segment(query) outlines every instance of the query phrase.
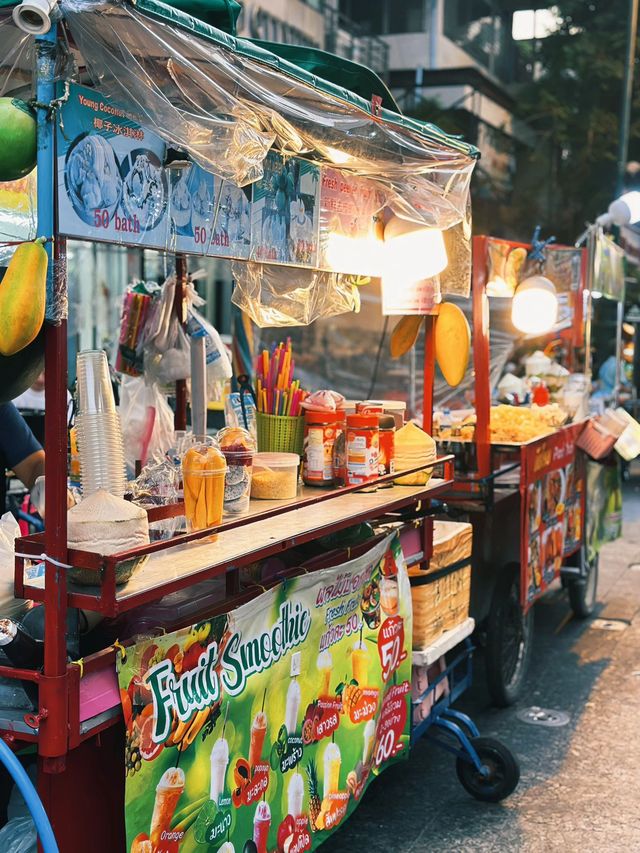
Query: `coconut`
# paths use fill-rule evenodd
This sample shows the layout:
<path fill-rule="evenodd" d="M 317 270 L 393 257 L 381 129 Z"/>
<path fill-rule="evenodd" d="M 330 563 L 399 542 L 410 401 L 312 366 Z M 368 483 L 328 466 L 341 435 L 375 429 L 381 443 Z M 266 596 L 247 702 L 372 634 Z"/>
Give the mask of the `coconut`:
<path fill-rule="evenodd" d="M 104 490 L 98 490 L 70 510 L 67 517 L 68 529 L 68 548 L 108 555 L 149 544 L 149 531 L 147 514 L 145 510 Z M 133 571 L 147 560 L 147 555 L 118 564 L 116 568 L 116 583 L 124 583 L 130 578 Z M 89 570 L 74 569 L 70 571 L 71 579 L 83 585 L 94 585 L 96 581 L 96 573 Z"/>
<path fill-rule="evenodd" d="M 36 166 L 37 146 L 35 113 L 27 103 L 16 98 L 5 97 L 0 99 L 0 149 L 2 153 L 0 160 L 0 182 L 7 182 L 17 180 L 28 174 Z"/>

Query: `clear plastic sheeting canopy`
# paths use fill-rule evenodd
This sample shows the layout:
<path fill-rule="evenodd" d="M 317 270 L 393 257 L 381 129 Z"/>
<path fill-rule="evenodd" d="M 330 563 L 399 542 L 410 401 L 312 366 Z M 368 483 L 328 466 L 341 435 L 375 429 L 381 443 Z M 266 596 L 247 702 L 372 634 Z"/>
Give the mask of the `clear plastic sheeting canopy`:
<path fill-rule="evenodd" d="M 126 107 L 167 142 L 186 151 L 198 164 L 241 186 L 261 178 L 264 156 L 272 146 L 284 153 L 304 157 L 380 183 L 394 212 L 440 228 L 449 228 L 464 220 L 476 150 L 432 125 L 417 122 L 386 110 L 375 116 L 369 103 L 345 89 L 321 79 L 249 42 L 228 35 L 155 0 L 140 0 L 136 3 L 81 0 L 62 0 L 61 6 L 72 43 L 77 47 L 94 86 Z"/>
<path fill-rule="evenodd" d="M 231 301 L 249 316 L 258 327 L 307 326 L 319 319 L 333 317 L 340 314 L 359 311 L 360 301 L 358 288 L 353 282 L 353 276 L 342 274 L 257 263 L 233 262 L 232 269 L 235 285 Z"/>

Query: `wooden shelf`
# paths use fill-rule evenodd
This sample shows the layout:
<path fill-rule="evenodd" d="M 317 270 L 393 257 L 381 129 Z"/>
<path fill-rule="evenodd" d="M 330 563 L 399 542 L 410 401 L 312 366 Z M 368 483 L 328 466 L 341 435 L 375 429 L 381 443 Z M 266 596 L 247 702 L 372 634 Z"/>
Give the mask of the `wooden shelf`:
<path fill-rule="evenodd" d="M 296 499 L 285 501 L 253 501 L 242 525 L 216 534 L 214 541 L 199 540 L 166 545 L 163 549 L 150 554 L 148 560 L 126 584 L 115 588 L 115 595 L 109 597 L 103 588 L 68 584 L 68 605 L 99 612 L 111 617 L 210 577 L 224 574 L 248 564 L 364 521 L 378 518 L 424 499 L 433 498 L 451 485 L 451 481 L 432 478 L 426 486 L 395 486 L 345 493 L 337 492 L 322 496 L 318 503 L 309 502 L 319 497 L 317 488 L 302 488 Z M 40 601 L 44 599 L 44 579 L 24 585 L 24 597 Z M 265 504 L 272 511 L 265 518 Z"/>

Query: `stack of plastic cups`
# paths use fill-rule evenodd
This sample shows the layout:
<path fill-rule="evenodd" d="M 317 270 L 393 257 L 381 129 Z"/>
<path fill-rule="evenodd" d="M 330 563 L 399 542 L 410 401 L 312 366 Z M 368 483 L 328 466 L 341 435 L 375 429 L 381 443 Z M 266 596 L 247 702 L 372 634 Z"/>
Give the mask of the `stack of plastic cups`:
<path fill-rule="evenodd" d="M 81 463 L 81 478 L 83 497 L 102 489 L 120 497 L 124 495 L 126 483 L 124 449 L 121 425 L 115 404 L 106 354 L 101 350 L 85 350 L 77 354 L 77 373 L 78 413 L 76 420 L 78 446 Z"/>

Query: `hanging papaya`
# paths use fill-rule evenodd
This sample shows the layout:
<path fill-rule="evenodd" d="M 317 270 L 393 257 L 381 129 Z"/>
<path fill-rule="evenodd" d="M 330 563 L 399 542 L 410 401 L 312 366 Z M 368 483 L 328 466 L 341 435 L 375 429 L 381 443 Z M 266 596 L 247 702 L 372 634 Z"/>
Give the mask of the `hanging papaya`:
<path fill-rule="evenodd" d="M 39 239 L 33 242 L 21 244 L 16 250 L 10 261 L 3 279 L 0 283 L 0 354 L 4 356 L 12 356 L 24 349 L 36 338 L 44 322 L 46 299 L 46 283 L 48 260 L 47 254 L 43 245 L 45 239 Z"/>
<path fill-rule="evenodd" d="M 522 271 L 527 258 L 527 250 L 521 247 L 517 247 L 512 249 L 507 258 L 505 270 L 505 279 L 511 295 L 513 295 L 519 283 Z"/>
<path fill-rule="evenodd" d="M 16 180 L 28 174 L 36 165 L 37 144 L 36 135 L 36 120 L 35 113 L 27 103 L 17 98 L 3 97 L 0 101 L 0 150 L 3 154 L 0 158 L 0 182 L 7 182 Z"/>
<path fill-rule="evenodd" d="M 419 315 L 406 315 L 401 318 L 393 329 L 390 340 L 390 350 L 392 358 L 399 358 L 411 350 L 415 344 L 424 318 Z"/>
<path fill-rule="evenodd" d="M 462 310 L 456 305 L 452 303 L 441 303 L 435 326 L 435 352 L 436 360 L 446 382 L 453 387 L 458 386 L 464 377 L 469 360 L 471 336 L 469 324 Z"/>

